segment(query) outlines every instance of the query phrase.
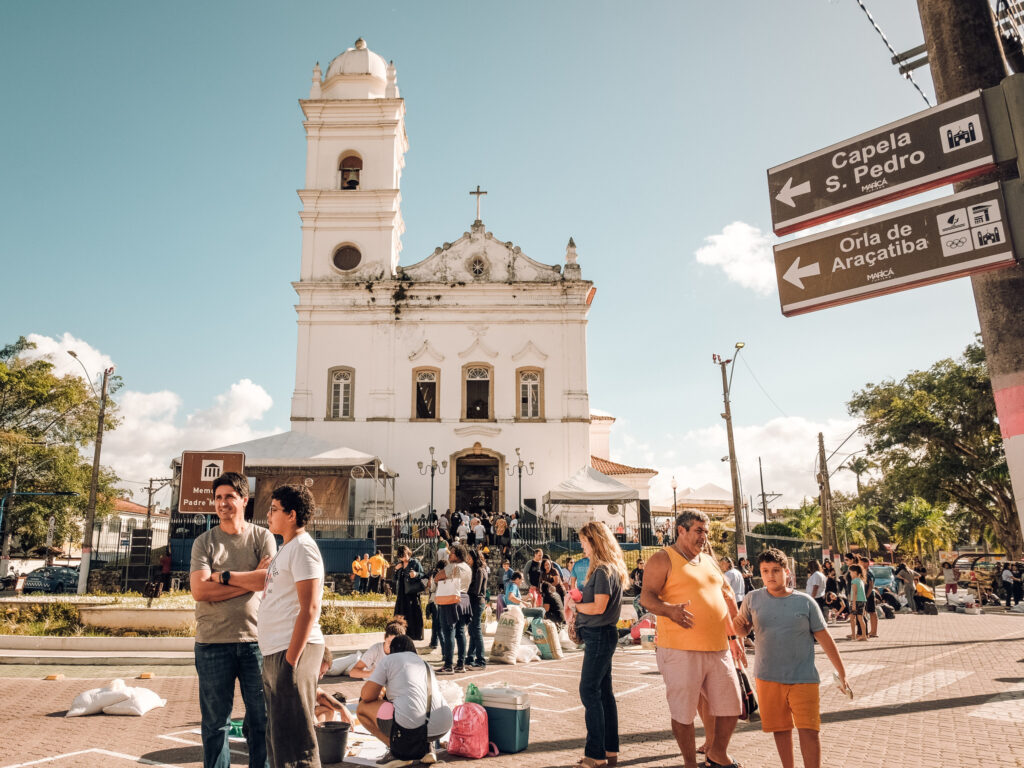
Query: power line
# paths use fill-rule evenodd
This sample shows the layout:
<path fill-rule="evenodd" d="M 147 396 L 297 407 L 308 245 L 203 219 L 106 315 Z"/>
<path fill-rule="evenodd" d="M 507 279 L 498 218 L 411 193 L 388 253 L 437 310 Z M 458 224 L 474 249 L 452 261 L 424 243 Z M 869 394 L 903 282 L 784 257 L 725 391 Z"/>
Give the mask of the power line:
<path fill-rule="evenodd" d="M 745 357 L 742 359 L 750 374 L 759 388 L 766 397 L 784 417 L 788 418 L 788 414 L 781 408 L 765 389 L 750 366 Z"/>
<path fill-rule="evenodd" d="M 880 27 L 874 19 L 862 0 L 855 0 L 895 60 L 899 58 L 899 54 L 895 50 Z M 909 71 L 903 75 L 915 88 L 929 107 L 932 105 L 928 98 L 913 77 Z"/>

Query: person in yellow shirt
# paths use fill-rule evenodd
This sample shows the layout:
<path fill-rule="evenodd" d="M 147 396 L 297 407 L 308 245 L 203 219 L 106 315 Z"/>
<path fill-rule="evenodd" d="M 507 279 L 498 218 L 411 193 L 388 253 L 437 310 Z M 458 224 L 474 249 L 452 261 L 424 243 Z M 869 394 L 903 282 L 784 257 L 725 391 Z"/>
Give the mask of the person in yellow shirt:
<path fill-rule="evenodd" d="M 737 612 L 734 597 L 714 557 L 705 552 L 711 519 L 699 510 L 684 510 L 676 519 L 676 541 L 652 556 L 647 563 L 640 600 L 643 607 L 657 616 L 656 659 L 665 684 L 673 732 L 687 768 L 697 768 L 694 720 L 700 698 L 705 699 L 707 714 L 713 719 L 712 735 L 706 750 L 706 765 L 710 768 L 727 768 L 736 764 L 728 757 L 728 744 L 741 712 L 741 695 L 733 662 L 746 665 L 745 652 L 737 640 L 732 621 Z"/>
<path fill-rule="evenodd" d="M 358 593 L 366 591 L 369 584 L 369 570 L 368 561 L 357 556 L 352 563 L 353 583 L 353 592 Z"/>
<path fill-rule="evenodd" d="M 389 565 L 387 560 L 383 555 L 382 551 L 378 550 L 376 554 L 369 559 L 369 567 L 370 591 L 376 593 L 383 593 L 384 589 L 383 581 Z"/>

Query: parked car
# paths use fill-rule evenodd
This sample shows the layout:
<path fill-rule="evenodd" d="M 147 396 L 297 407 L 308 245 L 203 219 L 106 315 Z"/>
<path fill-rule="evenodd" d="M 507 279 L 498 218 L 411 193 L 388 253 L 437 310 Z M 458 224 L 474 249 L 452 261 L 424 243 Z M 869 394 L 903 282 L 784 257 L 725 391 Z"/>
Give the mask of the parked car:
<path fill-rule="evenodd" d="M 891 566 L 885 565 L 872 565 L 870 568 L 871 573 L 874 578 L 875 586 L 880 592 L 888 590 L 894 592 L 898 591 L 894 584 L 895 579 L 894 570 Z"/>
<path fill-rule="evenodd" d="M 33 592 L 62 593 L 76 591 L 79 578 L 79 572 L 77 568 L 71 568 L 63 566 L 48 566 L 33 570 L 28 574 L 24 588 L 24 593 Z"/>

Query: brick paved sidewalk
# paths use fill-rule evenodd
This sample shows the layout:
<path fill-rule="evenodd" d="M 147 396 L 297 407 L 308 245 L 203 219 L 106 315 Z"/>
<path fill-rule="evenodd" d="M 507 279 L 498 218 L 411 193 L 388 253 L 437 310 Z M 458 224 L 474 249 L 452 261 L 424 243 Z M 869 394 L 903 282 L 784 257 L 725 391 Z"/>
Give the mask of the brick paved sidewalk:
<path fill-rule="evenodd" d="M 857 695 L 852 702 L 844 698 L 827 681 L 822 690 L 824 766 L 896 766 L 933 767 L 1024 766 L 1024 617 L 1013 615 L 969 616 L 943 613 L 936 617 L 904 615 L 880 623 L 881 638 L 867 643 L 845 641 L 846 626 L 833 628 Z M 0 716 L 7 725 L 0 741 L 0 768 L 34 765 L 70 768 L 143 764 L 197 768 L 202 765 L 197 735 L 188 732 L 198 726 L 197 682 L 190 668 L 164 669 L 181 676 L 129 683 L 150 687 L 168 700 L 167 706 L 139 718 L 104 716 L 66 719 L 62 716 L 77 692 L 108 682 L 113 676 L 104 668 L 91 668 L 97 679 L 69 678 L 58 683 L 39 680 L 49 668 L 0 668 Z M 577 693 L 580 655 L 562 661 L 536 663 L 519 667 L 491 666 L 485 672 L 452 677 L 460 683 L 506 680 L 530 691 L 532 700 L 531 741 L 528 752 L 487 759 L 492 768 L 535 768 L 570 765 L 582 754 L 585 725 Z M 614 675 L 622 735 L 621 765 L 642 767 L 682 765 L 670 731 L 663 686 L 650 651 L 631 649 L 616 654 Z M 773 741 L 754 724 L 741 724 L 733 740 L 731 754 L 747 768 L 779 765 Z M 828 661 L 819 653 L 818 665 L 824 681 L 832 680 Z M 337 686 L 347 695 L 355 697 L 360 683 L 348 682 Z M 239 745 L 232 764 L 247 765 L 244 745 Z"/>

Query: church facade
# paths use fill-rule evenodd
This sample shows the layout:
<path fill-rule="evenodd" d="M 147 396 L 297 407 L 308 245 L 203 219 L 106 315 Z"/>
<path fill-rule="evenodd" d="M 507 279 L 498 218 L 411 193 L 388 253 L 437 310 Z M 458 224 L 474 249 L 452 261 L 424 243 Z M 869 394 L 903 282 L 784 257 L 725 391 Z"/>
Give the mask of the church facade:
<path fill-rule="evenodd" d="M 591 462 L 586 327 L 596 287 L 583 278 L 572 239 L 552 264 L 530 258 L 517 246 L 489 232 L 480 217 L 480 190 L 477 186 L 477 220 L 417 262 L 401 265 L 401 180 L 408 143 L 405 130 L 405 103 L 399 94 L 396 69 L 359 40 L 322 71 L 315 67 L 309 98 L 301 101 L 307 140 L 306 186 L 300 191 L 302 244 L 299 279 L 294 283 L 298 329 L 295 387 L 291 404 L 291 428 L 295 432 L 379 457 L 398 477 L 394 512 L 422 509 L 430 502 L 432 459 L 434 508 L 513 512 L 522 501 L 536 510 L 544 493 Z M 352 497 L 350 516 L 359 517 L 368 500 Z"/>

